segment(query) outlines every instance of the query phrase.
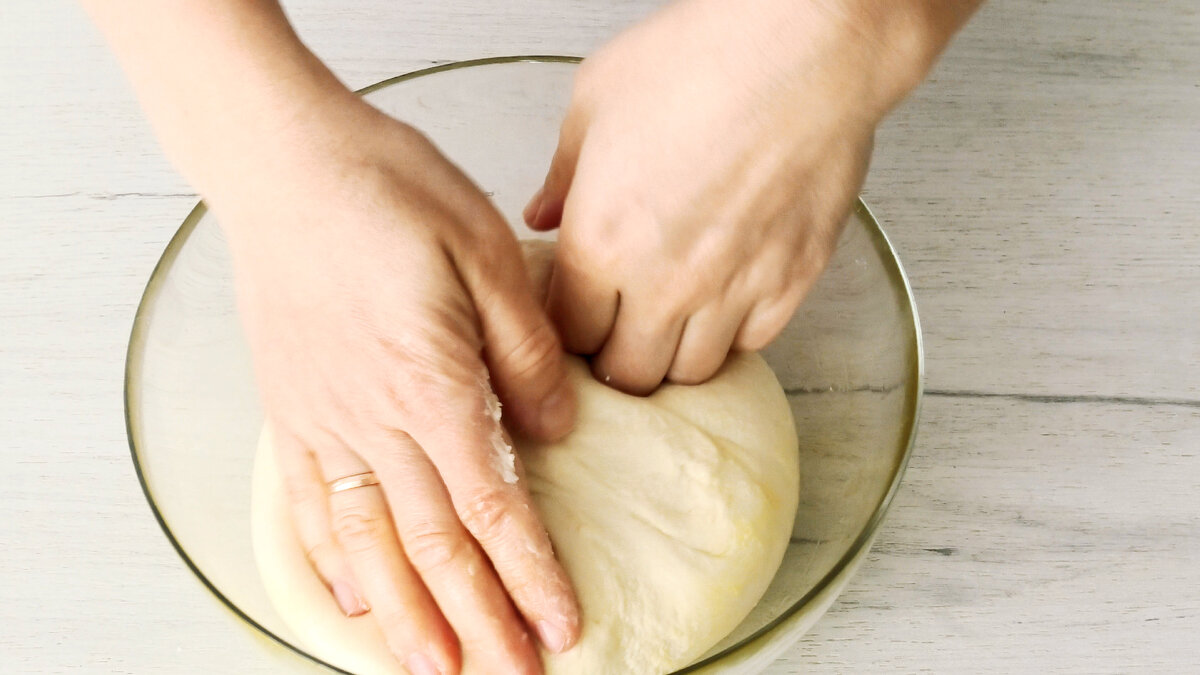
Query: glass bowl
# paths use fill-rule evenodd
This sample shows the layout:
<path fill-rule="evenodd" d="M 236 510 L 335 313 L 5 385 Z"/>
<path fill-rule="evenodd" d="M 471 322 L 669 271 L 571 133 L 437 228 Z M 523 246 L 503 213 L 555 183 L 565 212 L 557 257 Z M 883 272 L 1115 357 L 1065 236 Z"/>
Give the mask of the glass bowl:
<path fill-rule="evenodd" d="M 914 438 L 921 392 L 922 352 L 919 327 L 910 289 L 895 253 L 870 211 L 860 202 L 851 217 L 829 268 L 780 338 L 763 353 L 788 394 L 800 443 L 802 488 L 793 535 L 783 563 L 764 597 L 740 627 L 684 673 L 759 673 L 812 625 L 834 600 L 865 556 L 898 485 Z M 220 229 L 201 203 L 189 214 L 167 248 L 149 280 L 133 326 L 126 368 L 126 419 L 132 455 L 145 494 L 167 537 L 202 583 L 249 626 L 275 642 L 274 652 L 296 672 L 345 672 L 306 653 L 275 612 L 262 587 L 252 553 L 249 512 L 252 462 L 262 419 L 247 349 L 235 310 L 229 254 Z M 521 226 L 520 209 L 539 184 L 553 152 L 578 59 L 565 57 L 504 57 L 443 65 L 383 81 L 362 91 L 374 106 L 423 130 L 489 194 L 522 238 L 544 237 Z"/>

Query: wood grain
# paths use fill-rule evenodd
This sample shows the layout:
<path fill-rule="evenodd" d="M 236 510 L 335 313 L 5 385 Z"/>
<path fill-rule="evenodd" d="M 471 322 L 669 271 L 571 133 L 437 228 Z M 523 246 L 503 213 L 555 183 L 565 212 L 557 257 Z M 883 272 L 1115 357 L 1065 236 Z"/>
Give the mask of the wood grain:
<path fill-rule="evenodd" d="M 1196 234 L 1200 204 L 1200 61 L 1196 56 L 1200 22 L 1195 3 L 1175 2 L 1120 6 L 1070 2 L 1006 2 L 989 4 L 957 41 L 932 78 L 881 130 L 867 196 L 886 222 L 913 276 L 928 339 L 931 389 L 1200 399 L 1200 251 Z"/>
<path fill-rule="evenodd" d="M 828 616 L 769 672 L 1179 672 L 1200 661 L 1193 637 L 1200 628 L 1200 530 L 1195 503 L 1200 443 L 1200 123 L 1200 16 L 1194 2 L 1113 3 L 1012 1 L 989 5 L 957 41 L 931 80 L 882 127 L 867 195 L 899 247 L 916 287 L 926 334 L 930 386 L 919 444 L 902 493 L 869 562 Z M 145 277 L 195 196 L 162 158 L 116 66 L 78 8 L 66 3 L 8 0 L 0 12 L 0 525 L 0 672 L 274 673 L 285 663 L 213 601 L 169 548 L 143 501 L 130 465 L 121 416 L 122 361 L 130 323 Z M 649 1 L 558 0 L 334 3 L 305 0 L 286 4 L 302 35 L 352 87 L 436 62 L 512 53 L 584 53 L 655 6 Z"/>

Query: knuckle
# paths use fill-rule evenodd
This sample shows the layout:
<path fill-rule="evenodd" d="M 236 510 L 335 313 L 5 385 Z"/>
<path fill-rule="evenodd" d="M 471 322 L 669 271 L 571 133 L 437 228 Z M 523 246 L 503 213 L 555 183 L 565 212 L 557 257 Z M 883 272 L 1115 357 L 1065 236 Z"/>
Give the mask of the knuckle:
<path fill-rule="evenodd" d="M 375 616 L 376 622 L 384 636 L 385 643 L 391 652 L 398 655 L 408 654 L 412 651 L 415 629 L 412 624 L 412 618 L 407 611 L 399 610 L 393 610 Z"/>
<path fill-rule="evenodd" d="M 645 373 L 628 373 L 614 369 L 604 374 L 601 379 L 606 384 L 622 392 L 636 396 L 646 396 L 652 393 L 661 383 L 661 379 Z"/>
<path fill-rule="evenodd" d="M 518 569 L 518 574 L 509 576 L 505 581 L 505 589 L 517 604 L 519 610 L 533 609 L 528 606 L 532 600 L 541 599 L 545 594 L 542 587 L 544 582 L 539 576 L 538 571 L 527 569 Z"/>
<path fill-rule="evenodd" d="M 465 560 L 471 550 L 465 538 L 438 526 L 430 524 L 422 524 L 410 528 L 402 537 L 405 551 L 409 559 L 418 570 L 427 571 L 449 568 Z"/>
<path fill-rule="evenodd" d="M 689 364 L 678 368 L 673 368 L 669 374 L 669 379 L 675 383 L 685 385 L 695 385 L 700 384 L 708 380 L 714 374 L 706 367 L 701 367 L 695 364 Z"/>
<path fill-rule="evenodd" d="M 367 552 L 380 548 L 390 532 L 390 523 L 385 515 L 366 509 L 354 508 L 335 513 L 332 522 L 332 528 L 336 538 L 346 552 L 352 554 Z"/>
<path fill-rule="evenodd" d="M 777 319 L 764 317 L 739 335 L 737 341 L 737 347 L 744 351 L 757 351 L 766 348 L 783 327 L 777 324 Z"/>
<path fill-rule="evenodd" d="M 520 259 L 520 249 L 515 237 L 502 221 L 498 222 L 493 218 L 480 219 L 471 234 L 471 243 L 463 249 L 463 253 L 469 260 L 477 275 L 486 279 L 502 278 L 514 273 L 513 262 Z"/>
<path fill-rule="evenodd" d="M 632 380 L 619 384 L 617 388 L 631 395 L 642 397 L 648 396 L 653 393 L 662 382 L 662 379 L 643 379 L 639 380 Z"/>
<path fill-rule="evenodd" d="M 319 572 L 326 566 L 331 565 L 338 555 L 338 551 L 331 541 L 323 540 L 305 546 L 305 555 L 312 565 L 317 568 Z"/>
<path fill-rule="evenodd" d="M 769 342 L 764 331 L 760 328 L 756 326 L 743 331 L 737 336 L 736 345 L 739 350 L 746 351 L 758 351 L 764 348 Z"/>
<path fill-rule="evenodd" d="M 429 411 L 436 411 L 440 414 L 449 414 L 466 405 L 464 401 L 477 393 L 478 382 L 485 373 L 479 351 L 449 337 L 441 341 L 442 348 L 433 343 L 411 351 L 391 367 L 385 368 L 376 408 L 384 419 L 394 424 L 396 430 L 407 430 L 408 425 L 420 426 L 421 421 L 427 417 Z"/>
<path fill-rule="evenodd" d="M 599 381 L 613 388 L 632 395 L 643 396 L 650 394 L 657 388 L 669 370 L 671 354 L 648 355 L 633 348 L 632 344 L 647 344 L 646 338 L 652 335 L 647 333 L 635 341 L 629 340 L 620 345 L 611 344 L 606 346 L 593 362 L 593 374 Z"/>
<path fill-rule="evenodd" d="M 532 330 L 511 349 L 500 356 L 497 365 L 498 370 L 507 373 L 510 386 L 519 387 L 526 384 L 535 383 L 556 365 L 561 353 L 561 346 L 557 335 L 549 323 L 541 320 L 536 327 Z"/>
<path fill-rule="evenodd" d="M 292 505 L 295 517 L 304 517 L 317 508 L 323 508 L 324 493 L 309 481 L 297 478 L 293 478 L 283 481 L 287 502 Z"/>
<path fill-rule="evenodd" d="M 647 232 L 642 228 L 646 223 L 644 218 L 627 203 L 615 204 L 609 197 L 609 192 L 581 189 L 572 193 L 574 211 L 563 215 L 565 220 L 570 215 L 571 229 L 564 229 L 560 235 L 560 252 L 556 260 L 561 265 L 568 265 L 582 271 L 592 271 L 602 274 L 623 268 L 630 258 L 641 251 L 636 245 L 641 243 Z M 620 188 L 613 188 L 614 191 L 629 192 Z"/>
<path fill-rule="evenodd" d="M 749 314 L 738 333 L 735 344 L 739 350 L 750 351 L 761 350 L 771 343 L 785 328 L 794 315 L 807 290 L 807 286 L 802 282 L 792 282 L 785 290 L 762 302 Z"/>
<path fill-rule="evenodd" d="M 522 611 L 537 613 L 557 612 L 557 607 L 563 603 L 561 599 L 568 592 L 562 583 L 553 575 L 540 568 L 518 568 L 518 573 L 507 579 L 504 586 Z"/>
<path fill-rule="evenodd" d="M 509 527 L 512 521 L 511 513 L 512 499 L 500 489 L 490 488 L 471 495 L 465 500 L 459 510 L 459 516 L 466 529 L 478 540 L 493 540 Z"/>

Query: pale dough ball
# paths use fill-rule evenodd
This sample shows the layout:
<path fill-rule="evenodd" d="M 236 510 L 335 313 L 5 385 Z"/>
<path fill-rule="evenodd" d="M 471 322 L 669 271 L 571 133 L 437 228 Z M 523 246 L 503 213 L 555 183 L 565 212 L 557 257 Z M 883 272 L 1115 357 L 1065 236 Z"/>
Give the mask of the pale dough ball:
<path fill-rule="evenodd" d="M 581 642 L 563 655 L 542 654 L 547 674 L 666 674 L 695 660 L 737 626 L 761 597 L 779 565 L 790 536 L 799 490 L 797 440 L 788 403 L 772 371 L 758 355 L 743 354 L 732 357 L 713 380 L 698 386 L 666 385 L 645 399 L 623 394 L 594 381 L 582 360 L 571 358 L 570 375 L 580 397 L 579 418 L 574 432 L 554 445 L 516 441 L 533 499 L 580 600 L 584 621 Z M 264 432 L 256 462 L 253 495 L 253 539 L 260 572 L 270 599 L 300 644 L 320 658 L 359 675 L 401 672 L 370 617 L 345 618 L 309 566 L 291 527 L 284 490 L 277 473 L 268 433 Z M 464 673 L 477 672 L 467 658 Z"/>

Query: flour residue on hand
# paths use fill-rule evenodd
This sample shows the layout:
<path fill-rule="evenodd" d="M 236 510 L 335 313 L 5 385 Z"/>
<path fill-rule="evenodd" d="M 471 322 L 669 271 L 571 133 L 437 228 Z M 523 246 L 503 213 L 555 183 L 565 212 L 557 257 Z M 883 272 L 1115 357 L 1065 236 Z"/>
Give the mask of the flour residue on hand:
<path fill-rule="evenodd" d="M 488 380 L 484 379 L 482 383 L 484 393 L 485 415 L 491 422 L 490 442 L 493 452 L 493 466 L 507 484 L 515 484 L 518 480 L 515 464 L 516 460 L 513 448 L 506 440 L 501 422 L 502 414 L 502 404 L 494 392 Z"/>

